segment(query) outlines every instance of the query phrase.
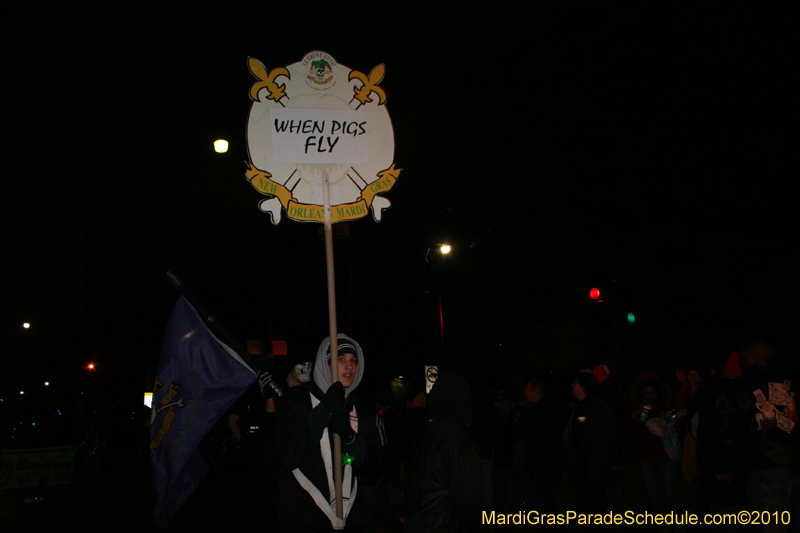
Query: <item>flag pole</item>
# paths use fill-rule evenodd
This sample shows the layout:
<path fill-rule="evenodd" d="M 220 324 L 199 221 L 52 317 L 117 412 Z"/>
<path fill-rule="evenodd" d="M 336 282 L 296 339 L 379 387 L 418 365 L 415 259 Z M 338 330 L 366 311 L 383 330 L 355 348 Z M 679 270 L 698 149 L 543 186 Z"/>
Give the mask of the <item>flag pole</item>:
<path fill-rule="evenodd" d="M 331 358 L 330 368 L 331 374 L 331 385 L 338 380 L 338 331 L 336 315 L 335 285 L 332 228 L 332 217 L 330 195 L 330 184 L 328 174 L 323 174 L 324 226 L 328 298 L 329 331 Z M 342 463 L 341 440 L 339 435 L 333 434 L 333 441 L 334 448 L 332 460 L 334 472 L 335 510 L 337 518 L 341 519 L 343 515 L 342 488 Z"/>
<path fill-rule="evenodd" d="M 261 370 L 261 365 L 259 361 L 249 353 L 241 343 L 219 320 L 204 304 L 199 298 L 187 285 L 180 277 L 171 270 L 168 270 L 166 275 L 173 286 L 177 288 L 184 297 L 195 310 L 206 325 L 218 339 L 224 343 L 240 356 L 245 363 L 256 373 Z"/>

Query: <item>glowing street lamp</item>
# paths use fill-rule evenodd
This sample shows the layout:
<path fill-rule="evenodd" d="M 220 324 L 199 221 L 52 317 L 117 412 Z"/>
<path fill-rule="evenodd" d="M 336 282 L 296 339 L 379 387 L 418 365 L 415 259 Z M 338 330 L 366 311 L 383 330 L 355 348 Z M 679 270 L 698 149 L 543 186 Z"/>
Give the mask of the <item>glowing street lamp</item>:
<path fill-rule="evenodd" d="M 219 139 L 215 141 L 214 142 L 214 146 L 215 152 L 220 153 L 227 153 L 229 142 L 223 139 Z"/>
<path fill-rule="evenodd" d="M 31 324 L 26 322 L 22 324 L 23 329 L 29 329 Z"/>
<path fill-rule="evenodd" d="M 450 252 L 451 250 L 451 246 L 447 244 L 443 244 L 441 245 L 440 246 L 440 251 L 442 254 L 446 254 Z"/>

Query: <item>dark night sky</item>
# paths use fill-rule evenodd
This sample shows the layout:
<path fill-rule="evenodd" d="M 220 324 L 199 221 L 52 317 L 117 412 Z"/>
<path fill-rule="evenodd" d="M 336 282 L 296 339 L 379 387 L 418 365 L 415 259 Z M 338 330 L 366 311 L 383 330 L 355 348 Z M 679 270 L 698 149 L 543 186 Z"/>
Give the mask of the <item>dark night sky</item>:
<path fill-rule="evenodd" d="M 352 240 L 336 244 L 352 256 L 353 332 L 374 353 L 419 363 L 436 330 L 432 296 L 423 290 L 441 287 L 451 349 L 466 361 L 502 360 L 501 343 L 539 368 L 558 357 L 565 367 L 607 356 L 597 339 L 598 310 L 587 297 L 591 286 L 615 288 L 618 306 L 636 306 L 639 331 L 625 333 L 623 358 L 651 361 L 680 347 L 684 358 L 724 354 L 754 336 L 776 342 L 797 317 L 796 186 L 796 58 L 791 40 L 796 18 L 764 6 L 721 13 L 690 7 L 537 7 L 499 12 L 344 7 L 323 9 L 229 8 L 206 13 L 128 3 L 97 11 L 18 12 L 7 19 L 3 120 L 6 130 L 2 297 L 2 387 L 16 387 L 10 369 L 73 371 L 88 359 L 101 360 L 109 372 L 138 383 L 154 368 L 166 320 L 176 295 L 163 276 L 172 267 L 201 291 L 243 338 L 263 337 L 271 312 L 274 337 L 319 339 L 326 334 L 323 249 L 314 226 L 286 220 L 274 228 L 256 206 L 261 196 L 244 180 L 245 130 L 252 81 L 245 59 L 254 55 L 270 69 L 299 61 L 308 50 L 324 50 L 349 67 L 364 71 L 386 63 L 385 89 L 396 138 L 395 160 L 404 171 L 388 198 L 394 205 L 380 225 L 368 217 L 350 225 Z M 423 261 L 428 247 L 447 238 L 457 247 L 446 263 Z M 232 141 L 229 154 L 214 155 L 210 143 L 220 136 Z M 26 319 L 35 326 L 23 335 L 18 326 Z"/>

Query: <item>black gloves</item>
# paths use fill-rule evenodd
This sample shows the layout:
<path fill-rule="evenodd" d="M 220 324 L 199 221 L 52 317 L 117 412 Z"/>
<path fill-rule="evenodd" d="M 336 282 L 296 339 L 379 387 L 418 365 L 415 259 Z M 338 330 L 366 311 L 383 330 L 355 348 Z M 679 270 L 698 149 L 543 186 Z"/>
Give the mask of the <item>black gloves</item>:
<path fill-rule="evenodd" d="M 345 399 L 345 392 L 343 384 L 338 381 L 331 385 L 321 399 L 319 404 L 309 415 L 312 435 L 316 441 L 320 439 L 326 426 L 331 433 L 340 435 L 342 443 L 346 446 L 355 443 L 356 435 L 350 424 L 350 417 L 349 413 L 352 407 Z"/>
<path fill-rule="evenodd" d="M 269 399 L 275 396 L 282 397 L 284 392 L 281 387 L 274 379 L 270 372 L 266 370 L 261 370 L 258 375 L 258 379 L 259 385 L 262 395 L 265 399 Z"/>
<path fill-rule="evenodd" d="M 340 410 L 333 413 L 330 420 L 328 427 L 331 432 L 340 436 L 343 445 L 348 445 L 353 443 L 356 435 L 350 423 L 350 419 L 349 414 L 344 412 L 344 410 Z"/>
<path fill-rule="evenodd" d="M 330 386 L 321 400 L 321 404 L 325 407 L 325 409 L 331 413 L 336 413 L 343 410 L 345 403 L 345 393 L 343 384 L 337 381 Z"/>

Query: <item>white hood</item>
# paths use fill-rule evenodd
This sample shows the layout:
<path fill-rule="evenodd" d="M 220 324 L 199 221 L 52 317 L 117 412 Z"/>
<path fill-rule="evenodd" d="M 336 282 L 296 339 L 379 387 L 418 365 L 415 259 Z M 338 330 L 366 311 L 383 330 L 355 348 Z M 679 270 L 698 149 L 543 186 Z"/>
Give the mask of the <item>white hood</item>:
<path fill-rule="evenodd" d="M 328 361 L 327 355 L 330 345 L 330 337 L 326 337 L 319 346 L 314 367 L 313 374 L 315 384 L 319 387 L 323 394 L 326 393 L 331 383 L 331 378 L 330 365 Z M 344 334 L 340 333 L 337 336 L 339 347 L 344 343 L 352 344 L 355 348 L 358 361 L 356 375 L 351 386 L 345 388 L 345 396 L 348 396 L 358 385 L 362 378 L 364 370 L 364 359 L 362 349 L 358 343 Z"/>

